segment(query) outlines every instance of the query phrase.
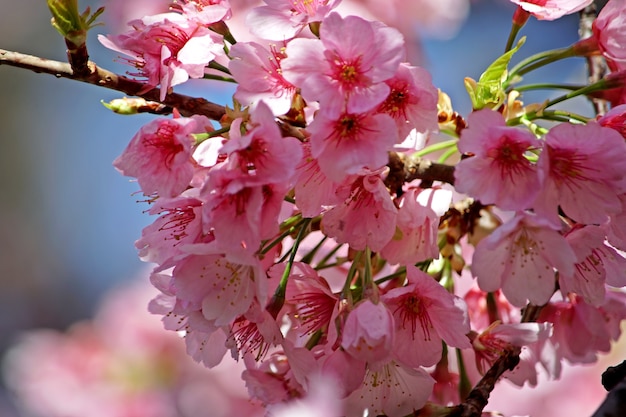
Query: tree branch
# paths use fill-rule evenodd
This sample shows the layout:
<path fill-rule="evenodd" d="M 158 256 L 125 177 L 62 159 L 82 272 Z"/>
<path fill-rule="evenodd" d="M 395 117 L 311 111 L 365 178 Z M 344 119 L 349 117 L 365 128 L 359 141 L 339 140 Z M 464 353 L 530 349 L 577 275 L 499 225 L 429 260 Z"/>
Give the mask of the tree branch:
<path fill-rule="evenodd" d="M 122 92 L 126 94 L 143 98 L 147 100 L 161 103 L 171 109 L 177 108 L 183 116 L 190 116 L 196 114 L 203 115 L 213 120 L 219 120 L 225 113 L 224 107 L 201 98 L 192 97 L 175 93 L 168 94 L 162 102 L 160 98 L 160 90 L 156 88 L 146 91 L 146 84 L 114 73 L 108 70 L 99 67 L 93 62 L 88 62 L 88 71 L 82 71 L 76 74 L 72 69 L 70 64 L 6 50 L 0 48 L 0 65 L 7 65 L 30 70 L 35 72 L 53 75 L 59 78 L 66 78 Z M 164 114 L 162 108 L 159 114 Z"/>

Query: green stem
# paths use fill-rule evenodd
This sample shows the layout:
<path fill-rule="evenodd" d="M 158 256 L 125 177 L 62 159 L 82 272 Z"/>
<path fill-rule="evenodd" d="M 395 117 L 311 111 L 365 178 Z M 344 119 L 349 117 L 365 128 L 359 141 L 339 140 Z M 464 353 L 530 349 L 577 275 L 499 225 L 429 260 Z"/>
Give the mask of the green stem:
<path fill-rule="evenodd" d="M 377 285 L 381 285 L 381 284 L 390 280 L 401 276 L 405 274 L 406 274 L 406 267 L 401 267 L 395 272 L 380 278 L 375 281 L 376 286 Z"/>
<path fill-rule="evenodd" d="M 193 136 L 195 140 L 195 144 L 196 146 L 209 139 L 215 137 L 220 136 L 224 133 L 225 133 L 229 132 L 230 126 L 222 128 L 207 133 L 195 134 Z"/>
<path fill-rule="evenodd" d="M 523 60 L 512 68 L 509 73 L 507 80 L 504 84 L 505 88 L 516 78 L 541 67 L 565 58 L 576 56 L 574 49 L 570 45 L 570 47 L 542 52 L 531 56 Z"/>
<path fill-rule="evenodd" d="M 469 379 L 462 355 L 462 350 L 457 348 L 456 353 L 458 366 L 460 379 L 459 384 L 459 394 L 462 401 L 467 398 L 472 389 L 471 383 Z"/>
<path fill-rule="evenodd" d="M 264 255 L 269 252 L 272 248 L 284 240 L 288 236 L 292 234 L 295 230 L 297 226 L 301 225 L 304 221 L 309 221 L 312 219 L 302 219 L 299 214 L 286 220 L 283 224 L 281 228 L 287 228 L 280 235 L 271 241 L 266 245 L 262 248 L 259 254 Z M 289 226 L 292 222 L 295 223 L 293 226 Z"/>
<path fill-rule="evenodd" d="M 557 89 L 574 91 L 586 87 L 583 85 L 568 85 L 564 84 L 542 83 L 538 83 L 536 84 L 529 84 L 520 86 L 516 86 L 514 89 L 519 92 L 534 90 L 553 89 Z"/>
<path fill-rule="evenodd" d="M 227 67 L 222 65 L 215 61 L 210 61 L 208 67 L 225 73 L 225 74 L 232 75 L 230 71 Z"/>
<path fill-rule="evenodd" d="M 458 150 L 456 146 L 450 148 L 445 152 L 444 152 L 438 160 L 437 162 L 440 163 L 445 163 L 449 157 L 450 158 L 453 155 L 458 152 Z"/>
<path fill-rule="evenodd" d="M 226 82 L 232 83 L 236 83 L 238 82 L 234 79 L 230 77 L 226 77 L 217 75 L 209 74 L 205 74 L 203 77 L 203 79 L 208 79 Z"/>
<path fill-rule="evenodd" d="M 295 258 L 298 248 L 301 242 L 304 238 L 307 230 L 311 222 L 311 218 L 306 218 L 301 224 L 300 229 L 296 238 L 290 250 L 290 256 L 282 276 L 278 287 L 275 293 L 274 297 L 280 299 L 280 298 L 284 299 L 288 280 Z"/>
<path fill-rule="evenodd" d="M 301 262 L 305 263 L 310 264 L 317 253 L 321 248 L 328 238 L 329 237 L 325 236 L 318 242 L 315 247 L 310 250 L 307 254 L 302 257 Z"/>
<path fill-rule="evenodd" d="M 443 150 L 455 145 L 458 141 L 458 139 L 453 139 L 445 141 L 439 142 L 424 148 L 414 153 L 413 156 L 422 157 L 428 154 L 438 151 Z"/>
<path fill-rule="evenodd" d="M 342 294 L 341 298 L 344 299 L 351 300 L 351 289 L 352 281 L 357 271 L 357 266 L 363 253 L 362 251 L 357 252 L 348 272 L 344 286 L 341 293 Z"/>
<path fill-rule="evenodd" d="M 511 28 L 504 52 L 506 53 L 512 49 L 516 38 L 519 32 L 522 27 L 514 22 L 513 21 Z"/>
<path fill-rule="evenodd" d="M 329 267 L 336 266 L 338 265 L 336 263 L 329 266 L 326 265 L 326 262 L 332 258 L 336 253 L 343 245 L 344 244 L 338 244 L 327 254 L 322 258 L 315 268 L 317 270 L 325 269 Z"/>

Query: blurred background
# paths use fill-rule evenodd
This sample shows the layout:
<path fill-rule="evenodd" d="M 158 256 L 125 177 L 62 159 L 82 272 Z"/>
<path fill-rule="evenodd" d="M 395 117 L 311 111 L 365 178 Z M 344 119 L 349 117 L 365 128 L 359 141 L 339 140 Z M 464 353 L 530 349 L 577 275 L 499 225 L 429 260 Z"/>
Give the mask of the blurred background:
<path fill-rule="evenodd" d="M 149 267 L 139 262 L 133 243 L 152 219 L 142 211 L 146 209 L 136 185 L 115 171 L 110 163 L 120 154 L 136 131 L 154 116 L 119 116 L 105 109 L 99 102 L 120 98 L 120 93 L 2 65 L 0 75 L 0 356 L 23 330 L 41 327 L 64 329 L 71 323 L 92 315 L 101 297 L 111 288 L 134 279 L 146 280 Z M 349 7 L 367 7 L 372 16 L 400 26 L 411 45 L 411 59 L 431 71 L 435 85 L 449 94 L 457 111 L 466 116 L 471 107 L 462 83 L 465 76 L 478 79 L 483 70 L 503 51 L 515 7 L 507 0 L 428 0 L 410 1 L 394 0 L 400 7 L 392 10 L 364 2 Z M 66 61 L 63 39 L 49 24 L 50 15 L 43 0 L 0 1 L 0 48 Z M 158 0 L 79 1 L 79 8 L 107 6 L 102 21 L 106 24 L 91 31 L 88 43 L 91 58 L 101 66 L 123 73 L 130 69 L 116 62 L 117 53 L 105 49 L 97 41 L 96 34 L 116 34 L 126 29 L 121 22 L 167 9 L 168 1 Z M 540 51 L 567 46 L 577 40 L 578 18 L 574 14 L 554 22 L 541 22 L 532 18 L 522 32 L 529 37 L 520 57 Z M 585 82 L 585 69 L 582 60 L 571 60 L 553 66 L 538 74 L 558 81 Z M 203 97 L 224 104 L 230 104 L 231 87 L 192 82 L 175 91 Z M 17 415 L 3 389 L 0 398 L 0 417 Z M 235 21 L 233 31 L 239 39 L 247 38 L 241 22 Z M 231 0 L 234 6 L 243 7 L 257 2 L 240 0 Z M 590 114 L 592 108 L 582 101 L 582 113 Z"/>

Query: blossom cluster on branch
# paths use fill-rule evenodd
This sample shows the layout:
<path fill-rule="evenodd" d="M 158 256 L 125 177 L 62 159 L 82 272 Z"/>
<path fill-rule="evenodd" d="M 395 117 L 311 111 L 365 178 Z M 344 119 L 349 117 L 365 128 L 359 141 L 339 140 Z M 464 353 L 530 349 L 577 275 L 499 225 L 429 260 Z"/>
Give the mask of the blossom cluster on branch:
<path fill-rule="evenodd" d="M 562 362 L 589 363 L 611 347 L 626 316 L 626 226 L 626 99 L 624 92 L 626 44 L 625 1 L 610 0 L 593 25 L 593 35 L 569 47 L 528 57 L 509 69 L 510 59 L 524 49 L 517 35 L 531 15 L 549 21 L 589 6 L 590 1 L 518 1 L 506 50 L 477 80 L 464 80 L 475 110 L 465 118 L 454 111 L 447 96 L 433 86 L 429 72 L 406 62 L 405 42 L 399 31 L 380 22 L 337 12 L 338 0 L 267 0 L 248 14 L 246 22 L 258 41 L 238 42 L 227 24 L 233 13 L 227 0 L 175 1 L 170 12 L 131 21 L 127 33 L 98 37 L 103 45 L 124 55 L 134 77 L 145 80 L 136 95 L 151 94 L 155 101 L 121 99 L 106 105 L 119 113 L 160 112 L 176 86 L 194 78 L 237 83 L 232 106 L 211 119 L 204 113 L 173 107 L 173 117 L 157 117 L 139 130 L 113 165 L 124 175 L 135 178 L 156 219 L 135 242 L 142 260 L 156 264 L 149 280 L 162 293 L 151 301 L 149 311 L 163 316 L 164 328 L 183 334 L 188 355 L 210 368 L 218 365 L 227 353 L 245 363 L 244 377 L 250 396 L 278 416 L 324 383 L 333 387 L 333 408 L 323 415 L 428 415 L 478 415 L 487 399 L 482 392 L 503 375 L 515 384 L 536 384 L 539 368 L 559 379 Z M 611 73 L 585 86 L 523 84 L 523 75 L 555 61 L 575 56 L 604 56 Z M 554 107 L 579 95 L 610 101 L 613 109 L 600 117 L 583 116 Z M 541 88 L 566 89 L 569 93 L 543 103 L 523 104 L 523 91 Z M 471 394 L 463 352 L 473 352 L 478 369 L 485 377 Z M 450 140 L 433 140 L 435 131 Z"/>

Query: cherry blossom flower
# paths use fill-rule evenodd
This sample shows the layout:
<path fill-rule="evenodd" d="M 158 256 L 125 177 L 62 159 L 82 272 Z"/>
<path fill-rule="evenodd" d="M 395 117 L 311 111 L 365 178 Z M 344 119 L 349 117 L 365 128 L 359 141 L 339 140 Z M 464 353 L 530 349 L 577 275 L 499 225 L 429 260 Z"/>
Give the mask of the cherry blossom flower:
<path fill-rule="evenodd" d="M 593 32 L 593 40 L 598 43 L 596 44 L 605 57 L 614 63 L 621 69 L 626 65 L 626 51 L 623 46 L 626 42 L 626 24 L 625 5 L 622 0 L 609 0 L 600 11 L 592 26 Z"/>
<path fill-rule="evenodd" d="M 482 374 L 508 349 L 514 346 L 520 347 L 540 341 L 546 340 L 551 334 L 551 325 L 544 323 L 525 323 L 503 324 L 494 321 L 487 329 L 475 336 L 472 343 L 476 356 L 477 367 Z"/>
<path fill-rule="evenodd" d="M 296 330 L 299 334 L 306 335 L 310 335 L 319 330 L 325 329 L 330 323 L 338 302 L 338 297 L 332 293 L 327 281 L 322 277 L 309 265 L 297 262 L 293 264 L 286 291 L 286 303 L 294 305 L 296 309 L 294 316 Z"/>
<path fill-rule="evenodd" d="M 581 10 L 593 2 L 593 0 L 510 0 L 515 4 L 538 19 L 543 20 L 554 20 L 566 15 L 574 13 Z"/>
<path fill-rule="evenodd" d="M 289 187 L 291 180 L 294 176 L 296 167 L 302 156 L 302 151 L 299 140 L 292 137 L 283 137 L 275 121 L 273 113 L 265 102 L 261 101 L 250 109 L 250 120 L 245 124 L 246 134 L 241 133 L 242 119 L 236 119 L 231 125 L 229 139 L 219 151 L 228 155 L 228 161 L 220 169 L 239 171 L 240 177 L 233 180 L 243 186 L 254 186 L 270 184 L 280 184 Z"/>
<path fill-rule="evenodd" d="M 355 411 L 346 415 L 350 417 L 356 417 L 366 415 L 378 416 L 383 415 L 390 417 L 400 417 L 410 414 L 424 406 L 432 391 L 435 381 L 424 369 L 416 369 L 408 368 L 392 361 L 387 363 L 368 369 L 363 385 L 349 396 L 346 400 L 346 409 Z"/>
<path fill-rule="evenodd" d="M 244 368 L 229 358 L 212 370 L 199 366 L 186 354 L 180 337 L 175 332 L 164 332 L 158 318 L 148 313 L 145 308 L 146 302 L 154 295 L 145 281 L 124 286 L 106 296 L 93 319 L 75 324 L 66 331 L 40 330 L 27 332 L 4 359 L 5 379 L 22 411 L 32 417 L 120 417 L 141 416 L 148 417 L 195 416 L 211 408 L 211 416 L 226 417 L 236 414 L 261 417 L 265 414 L 261 407 L 248 401 L 244 384 L 236 378 Z"/>
<path fill-rule="evenodd" d="M 472 273 L 478 280 L 478 284 L 483 291 L 492 292 L 501 288 L 505 296 L 514 306 L 523 307 L 528 299 L 534 305 L 543 305 L 548 301 L 554 292 L 556 285 L 554 267 L 562 274 L 573 274 L 576 256 L 563 236 L 559 234 L 547 220 L 530 214 L 518 213 L 512 220 L 499 227 L 488 237 L 480 241 L 475 250 L 471 267 Z"/>
<path fill-rule="evenodd" d="M 604 127 L 608 127 L 613 129 L 619 132 L 626 140 L 626 104 L 622 104 L 617 106 L 613 107 L 605 114 L 597 119 L 598 124 Z"/>
<path fill-rule="evenodd" d="M 567 216 L 579 222 L 590 224 L 600 224 L 606 222 L 609 215 L 620 211 L 621 207 L 618 195 L 626 191 L 626 169 L 623 163 L 626 158 L 626 144 L 621 135 L 612 129 L 603 127 L 593 122 L 586 125 L 563 123 L 552 128 L 546 136 L 544 149 L 538 160 L 539 173 L 543 186 L 533 206 L 537 213 L 558 224 L 558 209 L 559 205 Z"/>
<path fill-rule="evenodd" d="M 345 202 L 332 208 L 323 215 L 321 227 L 323 232 L 328 236 L 333 237 L 340 243 L 348 243 L 354 250 L 363 250 L 367 247 L 374 251 L 379 251 L 391 240 L 396 228 L 397 209 L 393 203 L 381 179 L 377 174 L 360 177 L 353 183 L 351 193 Z"/>
<path fill-rule="evenodd" d="M 112 163 L 123 175 L 135 177 L 145 195 L 157 194 L 163 197 L 175 197 L 187 188 L 193 176 L 195 167 L 192 156 L 194 141 L 191 133 L 201 133 L 213 130 L 210 121 L 205 116 L 194 116 L 190 118 L 156 119 L 143 126 L 131 140 L 124 152 Z"/>
<path fill-rule="evenodd" d="M 103 45 L 108 48 L 130 56 L 129 62 L 139 70 L 139 74 L 148 78 L 144 92 L 161 85 L 160 100 L 163 101 L 171 87 L 185 82 L 190 78 L 202 78 L 204 74 L 204 69 L 210 61 L 222 53 L 222 42 L 219 36 L 207 28 L 176 13 L 166 13 L 147 17 L 129 22 L 134 30 L 122 35 L 105 37 L 100 34 L 98 38 Z"/>
<path fill-rule="evenodd" d="M 610 215 L 609 223 L 604 226 L 607 231 L 607 238 L 610 244 L 623 251 L 626 251 L 626 193 L 618 195 L 621 203 L 621 210 L 617 213 Z"/>
<path fill-rule="evenodd" d="M 597 361 L 597 352 L 609 352 L 611 344 L 612 335 L 607 326 L 607 321 L 600 307 L 595 307 L 585 303 L 581 296 L 570 297 L 570 302 L 549 303 L 541 312 L 538 321 L 553 323 L 554 332 L 546 344 L 550 344 L 559 359 L 566 359 L 572 363 L 591 363 Z M 621 313 L 623 318 L 624 310 L 623 306 Z"/>
<path fill-rule="evenodd" d="M 597 307 L 605 302 L 605 283 L 615 287 L 623 287 L 626 283 L 623 271 L 626 271 L 626 260 L 614 249 L 604 244 L 605 233 L 599 226 L 578 227 L 568 233 L 566 238 L 576 255 L 576 262 L 574 275 L 560 274 L 559 279 L 560 288 L 565 296 L 570 292 L 578 293 L 589 304 Z"/>
<path fill-rule="evenodd" d="M 392 347 L 394 343 L 394 319 L 392 314 L 383 302 L 375 303 L 368 299 L 358 303 L 353 310 L 348 313 L 342 332 L 341 347 L 354 357 L 370 364 L 389 361 Z"/>
<path fill-rule="evenodd" d="M 153 223 L 142 230 L 142 237 L 135 242 L 135 246 L 138 250 L 140 259 L 145 262 L 152 262 L 160 265 L 173 258 L 185 254 L 183 247 L 188 244 L 198 243 L 204 240 L 201 219 L 201 201 L 193 197 L 183 196 L 174 198 L 158 198 L 148 213 L 161 215 Z M 205 238 L 210 239 L 210 235 Z"/>
<path fill-rule="evenodd" d="M 216 239 L 199 249 L 205 253 L 224 253 L 230 260 L 240 263 L 255 263 L 255 255 L 263 239 L 268 239 L 278 231 L 278 219 L 287 187 L 282 184 L 272 184 L 253 186 L 244 186 L 248 176 L 234 170 L 220 169 L 211 170 L 200 194 L 201 198 L 204 202 L 202 209 L 202 220 L 206 233 L 212 233 Z"/>
<path fill-rule="evenodd" d="M 404 140 L 414 128 L 417 132 L 434 131 L 438 130 L 437 116 L 438 90 L 432 85 L 431 76 L 427 71 L 421 68 L 402 63 L 398 67 L 396 75 L 384 82 L 391 88 L 389 94 L 376 111 L 388 114 L 395 120 L 398 131 L 398 140 Z"/>
<path fill-rule="evenodd" d="M 412 264 L 429 259 L 438 258 L 439 252 L 437 239 L 438 235 L 439 218 L 448 210 L 453 194 L 448 190 L 434 188 L 425 190 L 411 189 L 403 194 L 398 204 L 397 229 L 391 240 L 380 251 L 381 255 L 391 264 Z"/>
<path fill-rule="evenodd" d="M 385 294 L 381 298 L 393 313 L 395 325 L 395 339 L 393 349 L 394 359 L 399 363 L 412 368 L 435 365 L 441 358 L 442 352 L 442 340 L 451 346 L 463 349 L 472 347 L 466 335 L 470 330 L 466 307 L 462 300 L 449 293 L 433 278 L 411 265 L 406 265 L 408 285 L 392 289 Z"/>
<path fill-rule="evenodd" d="M 258 43 L 252 42 L 247 43 L 239 42 L 231 48 L 230 54 L 233 59 L 229 63 L 229 68 L 233 76 L 238 82 L 237 89 L 234 96 L 239 102 L 246 106 L 263 100 L 272 110 L 275 115 L 282 115 L 289 112 L 296 89 L 294 85 L 285 80 L 282 74 L 281 63 L 286 57 L 284 46 L 270 45 L 269 50 Z"/>
<path fill-rule="evenodd" d="M 321 170 L 317 159 L 313 158 L 311 154 L 311 148 L 309 143 L 303 143 L 304 156 L 297 167 L 296 182 L 294 189 L 296 200 L 296 206 L 301 210 L 303 217 L 314 217 L 320 214 L 327 207 L 333 206 L 342 202 L 342 198 L 338 191 L 341 188 L 353 183 L 356 179 L 356 175 L 350 175 L 346 177 L 340 182 L 336 182 L 329 179 Z"/>
<path fill-rule="evenodd" d="M 342 18 L 336 13 L 331 13 L 322 23 L 320 31 L 320 40 L 312 39 L 296 39 L 288 43 L 286 54 L 287 58 L 282 61 L 283 76 L 291 83 L 300 87 L 305 101 L 320 101 L 320 111 L 331 118 L 338 118 L 342 113 L 357 114 L 372 110 L 385 100 L 391 90 L 384 81 L 394 76 L 398 67 L 404 56 L 403 40 L 401 34 L 394 29 L 353 16 Z"/>
<path fill-rule="evenodd" d="M 180 11 L 187 19 L 196 21 L 202 25 L 207 26 L 222 20 L 230 19 L 231 15 L 232 15 L 229 0 L 183 0 L 182 2 L 179 0 L 171 6 L 173 8 L 179 8 Z"/>
<path fill-rule="evenodd" d="M 204 318 L 212 322 L 217 326 L 227 325 L 248 311 L 255 299 L 265 302 L 266 296 L 265 281 L 259 265 L 238 265 L 227 261 L 223 256 L 215 255 L 191 255 L 178 262 L 173 271 L 174 285 L 176 292 L 176 297 L 201 308 Z"/>
<path fill-rule="evenodd" d="M 360 114 L 344 113 L 335 118 L 328 117 L 323 114 L 318 113 L 313 122 L 308 126 L 307 130 L 311 135 L 311 155 L 316 158 L 320 169 L 324 175 L 332 181 L 339 182 L 349 175 L 359 173 L 365 168 L 375 170 L 385 165 L 388 161 L 388 151 L 392 149 L 398 138 L 395 123 L 391 117 L 385 114 L 362 113 Z"/>
<path fill-rule="evenodd" d="M 511 210 L 520 210 L 530 207 L 537 195 L 539 188 L 539 179 L 536 167 L 524 155 L 530 149 L 540 148 L 540 142 L 529 131 L 507 126 L 501 114 L 489 109 L 485 109 L 471 113 L 467 120 L 469 127 L 463 131 L 457 147 L 460 152 L 473 154 L 472 157 L 461 160 L 455 171 L 455 187 L 457 191 L 465 193 L 480 200 L 484 204 L 495 204 L 502 209 Z"/>
<path fill-rule="evenodd" d="M 266 5 L 254 8 L 248 14 L 246 20 L 246 25 L 255 36 L 264 39 L 278 41 L 288 40 L 294 37 L 309 23 L 322 21 L 325 16 L 340 3 L 341 0 L 263 0 Z"/>

